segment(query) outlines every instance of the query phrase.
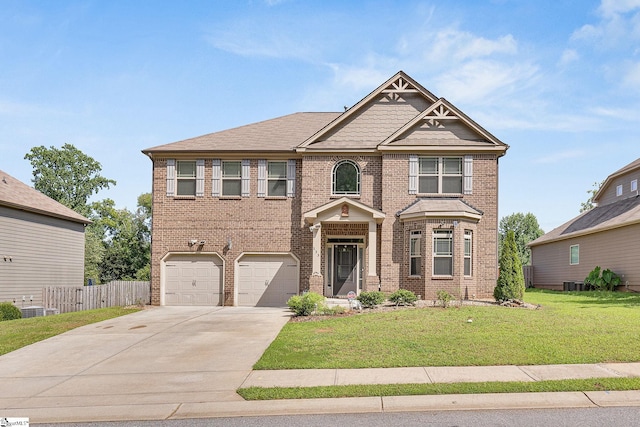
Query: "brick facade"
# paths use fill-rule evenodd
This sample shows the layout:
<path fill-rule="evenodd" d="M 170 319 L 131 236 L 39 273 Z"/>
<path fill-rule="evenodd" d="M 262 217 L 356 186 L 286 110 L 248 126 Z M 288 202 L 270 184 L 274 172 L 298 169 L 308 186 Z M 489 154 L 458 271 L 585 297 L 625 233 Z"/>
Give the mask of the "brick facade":
<path fill-rule="evenodd" d="M 434 103 L 434 96 L 414 82 L 409 103 L 389 102 L 383 91 L 390 86 L 388 82 L 336 120 L 330 115 L 327 127 L 346 128 L 358 124 L 358 132 L 327 132 L 328 138 L 343 135 L 340 144 L 347 145 L 342 152 L 336 149 L 313 148 L 306 136 L 298 137 L 298 149 L 282 142 L 283 147 L 267 152 L 246 148 L 241 144 L 257 135 L 275 135 L 272 147 L 280 142 L 271 122 L 249 125 L 247 134 L 234 130 L 204 136 L 199 149 L 198 138 L 145 150 L 153 161 L 153 230 L 151 267 L 152 304 L 160 305 L 163 288 L 163 260 L 170 254 L 208 253 L 217 255 L 223 263 L 223 305 L 234 305 L 237 284 L 236 267 L 243 254 L 279 253 L 290 254 L 299 261 L 299 292 L 310 290 L 321 293 L 327 290 L 327 251 L 329 239 L 350 238 L 361 248 L 361 290 L 381 290 L 388 293 L 401 288 L 408 289 L 425 299 L 433 299 L 439 290 L 446 290 L 458 298 L 491 297 L 497 276 L 497 246 L 498 160 L 507 147 L 488 133 L 479 134 L 488 141 L 474 141 L 474 152 L 464 152 L 458 147 L 449 153 L 444 145 L 434 152 L 433 144 L 421 146 L 412 139 L 411 148 L 377 150 L 369 141 L 366 150 L 358 148 L 357 134 L 367 128 L 358 117 L 373 107 L 379 124 L 373 133 L 387 136 L 397 129 L 399 116 L 392 114 L 396 110 L 410 118 Z M 458 157 L 473 154 L 473 188 L 470 194 L 429 196 L 460 200 L 482 213 L 479 220 L 449 212 L 444 216 L 426 213 L 422 218 L 403 219 L 398 215 L 423 195 L 409 194 L 409 157 L 413 155 Z M 349 160 L 358 166 L 360 173 L 360 194 L 347 197 L 354 202 L 351 217 L 321 220 L 320 240 L 314 241 L 314 231 L 305 214 L 319 210 L 327 216 L 341 195 L 332 195 L 333 169 L 340 160 Z M 257 197 L 259 159 L 296 160 L 294 197 Z M 167 196 L 167 159 L 204 160 L 204 195 L 191 197 Z M 213 163 L 220 158 L 238 160 L 249 159 L 249 197 L 221 197 L 212 195 Z M 449 277 L 434 277 L 432 273 L 432 234 L 437 228 L 453 231 L 453 274 Z M 409 235 L 412 230 L 421 231 L 422 274 L 416 278 L 409 275 Z M 463 261 L 465 229 L 473 233 L 472 274 L 465 277 Z M 321 125 L 304 131 L 281 129 L 282 140 L 292 134 L 315 135 L 322 144 Z M 459 113 L 451 132 L 463 136 L 462 129 L 469 119 Z M 232 141 L 238 137 L 235 153 L 230 147 L 220 152 L 211 141 L 219 141 L 219 147 L 226 147 Z M 390 80 L 397 88 L 407 76 L 400 73 Z M 314 271 L 312 258 L 319 255 L 319 271 Z M 295 126 L 302 126 L 301 120 L 317 119 L 295 116 Z M 191 239 L 206 241 L 205 245 L 188 245 Z M 280 127 L 289 118 L 273 119 Z M 451 111 L 456 111 L 444 101 L 438 101 Z M 474 123 L 473 132 L 479 140 L 478 127 Z M 441 124 L 436 137 L 442 138 L 443 130 Z M 385 112 L 394 119 L 385 122 Z M 270 125 L 268 134 L 259 130 Z"/>

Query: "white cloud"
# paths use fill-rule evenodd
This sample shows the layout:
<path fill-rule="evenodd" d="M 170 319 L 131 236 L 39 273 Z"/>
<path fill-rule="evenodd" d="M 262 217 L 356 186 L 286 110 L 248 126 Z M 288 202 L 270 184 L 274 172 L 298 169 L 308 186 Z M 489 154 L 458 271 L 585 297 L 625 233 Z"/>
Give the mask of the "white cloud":
<path fill-rule="evenodd" d="M 636 9 L 640 9 L 640 0 L 602 0 L 601 4 L 598 10 L 605 17 L 610 17 L 622 13 L 627 13 Z"/>
<path fill-rule="evenodd" d="M 622 83 L 625 87 L 630 88 L 637 91 L 640 91 L 640 62 L 636 62 L 629 65 L 623 70 Z"/>
<path fill-rule="evenodd" d="M 445 29 L 436 33 L 433 38 L 432 45 L 432 51 L 428 56 L 440 59 L 463 61 L 469 59 L 488 57 L 498 54 L 503 54 L 512 55 L 517 53 L 517 43 L 511 34 L 492 40 L 476 36 L 470 33 L 451 29 Z"/>
<path fill-rule="evenodd" d="M 457 103 L 473 103 L 486 100 L 488 96 L 503 96 L 530 85 L 535 78 L 538 70 L 536 65 L 524 63 L 511 63 L 488 60 L 474 60 L 452 68 L 441 74 L 436 80 L 438 90 Z"/>
<path fill-rule="evenodd" d="M 580 56 L 576 50 L 572 49 L 565 49 L 562 54 L 559 63 L 561 66 L 565 66 L 576 61 L 580 58 Z"/>

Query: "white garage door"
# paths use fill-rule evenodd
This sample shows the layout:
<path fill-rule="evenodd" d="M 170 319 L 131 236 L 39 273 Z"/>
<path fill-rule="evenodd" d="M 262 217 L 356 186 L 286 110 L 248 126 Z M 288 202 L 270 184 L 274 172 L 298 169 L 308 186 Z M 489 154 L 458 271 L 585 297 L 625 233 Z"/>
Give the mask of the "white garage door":
<path fill-rule="evenodd" d="M 211 255 L 173 255 L 165 261 L 165 305 L 186 305 L 215 306 L 221 304 L 222 298 L 222 263 L 219 257 Z"/>
<path fill-rule="evenodd" d="M 287 299 L 298 293 L 298 263 L 291 255 L 245 255 L 239 262 L 238 293 L 238 306 L 286 306 Z"/>

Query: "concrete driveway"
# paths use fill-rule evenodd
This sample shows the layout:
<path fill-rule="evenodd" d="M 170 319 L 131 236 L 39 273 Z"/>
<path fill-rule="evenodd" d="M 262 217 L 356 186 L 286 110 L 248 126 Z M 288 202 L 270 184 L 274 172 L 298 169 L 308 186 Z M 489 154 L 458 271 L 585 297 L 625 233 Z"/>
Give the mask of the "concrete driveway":
<path fill-rule="evenodd" d="M 47 422 L 135 419 L 164 419 L 172 415 L 185 403 L 242 401 L 235 391 L 249 375 L 252 367 L 288 320 L 290 313 L 283 308 L 204 307 L 155 307 L 137 313 L 83 327 L 21 349 L 0 357 L 0 414 L 4 417 L 28 417 L 32 423 Z"/>

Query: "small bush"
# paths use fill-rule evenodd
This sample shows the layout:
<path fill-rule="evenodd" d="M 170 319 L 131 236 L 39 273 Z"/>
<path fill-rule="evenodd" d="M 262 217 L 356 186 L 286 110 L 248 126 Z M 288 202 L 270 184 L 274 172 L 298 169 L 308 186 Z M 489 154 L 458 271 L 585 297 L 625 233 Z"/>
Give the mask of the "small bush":
<path fill-rule="evenodd" d="M 404 289 L 399 289 L 394 292 L 389 296 L 389 300 L 397 306 L 400 305 L 413 305 L 417 301 L 417 297 L 414 293 L 408 290 Z"/>
<path fill-rule="evenodd" d="M 22 315 L 20 309 L 11 303 L 7 302 L 2 302 L 4 303 L 0 303 L 0 321 L 19 319 L 21 319 Z"/>
<path fill-rule="evenodd" d="M 301 296 L 299 295 L 292 296 L 287 302 L 287 304 L 291 310 L 295 313 L 296 316 L 309 316 L 315 311 L 322 308 L 324 305 L 324 296 L 318 294 L 313 292 L 309 292 Z"/>
<path fill-rule="evenodd" d="M 317 310 L 317 314 L 328 316 L 332 316 L 345 313 L 345 308 L 341 306 L 327 307 L 327 306 L 323 304 L 321 308 L 320 305 Z"/>
<path fill-rule="evenodd" d="M 443 308 L 447 308 L 454 297 L 448 292 L 444 290 L 441 290 L 437 292 L 437 299 L 440 301 Z"/>
<path fill-rule="evenodd" d="M 380 304 L 385 301 L 385 294 L 379 291 L 372 291 L 366 292 L 361 292 L 357 299 L 361 303 L 364 308 L 372 308 Z"/>

